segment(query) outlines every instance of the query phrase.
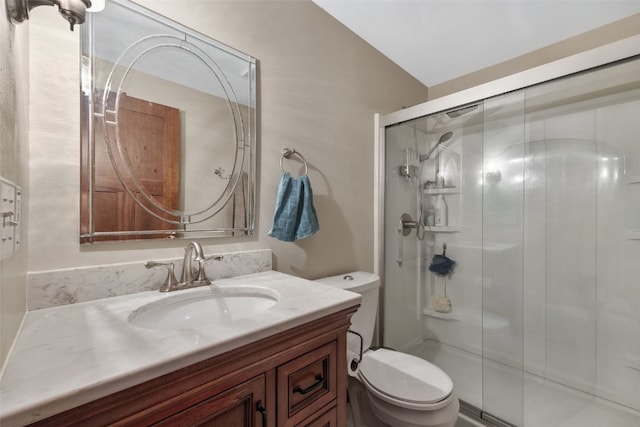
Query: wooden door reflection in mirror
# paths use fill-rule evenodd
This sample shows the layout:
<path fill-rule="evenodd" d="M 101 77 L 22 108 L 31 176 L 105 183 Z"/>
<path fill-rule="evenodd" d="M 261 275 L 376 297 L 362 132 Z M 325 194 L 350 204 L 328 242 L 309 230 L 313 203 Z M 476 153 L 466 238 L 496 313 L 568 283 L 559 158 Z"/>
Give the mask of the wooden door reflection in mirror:
<path fill-rule="evenodd" d="M 175 210 L 179 210 L 180 144 L 180 113 L 177 109 L 128 96 L 124 94 L 120 102 L 120 107 L 124 112 L 120 125 L 120 131 L 129 142 L 126 147 L 126 157 L 131 165 L 138 165 L 136 174 L 146 192 L 164 206 Z M 115 173 L 100 126 L 94 126 L 95 132 L 93 207 L 95 232 L 102 232 L 136 230 L 140 231 L 161 230 L 174 230 L 176 225 L 160 220 L 152 215 L 130 197 Z M 113 237 L 96 237 L 95 241 L 104 240 L 113 240 Z M 120 240 L 127 239 L 127 235 L 114 238 Z M 82 216 L 87 216 L 89 212 L 82 212 Z M 82 206 L 85 211 L 88 207 Z"/>

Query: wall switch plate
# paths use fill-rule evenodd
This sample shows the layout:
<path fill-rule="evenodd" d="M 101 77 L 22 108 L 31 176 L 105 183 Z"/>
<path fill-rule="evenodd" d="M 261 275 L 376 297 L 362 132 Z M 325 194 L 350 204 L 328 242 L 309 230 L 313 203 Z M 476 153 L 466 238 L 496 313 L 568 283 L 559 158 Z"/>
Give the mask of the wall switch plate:
<path fill-rule="evenodd" d="M 5 179 L 0 178 L 0 260 L 6 259 L 12 256 L 17 250 L 20 244 L 20 217 L 21 191 L 20 187 Z"/>

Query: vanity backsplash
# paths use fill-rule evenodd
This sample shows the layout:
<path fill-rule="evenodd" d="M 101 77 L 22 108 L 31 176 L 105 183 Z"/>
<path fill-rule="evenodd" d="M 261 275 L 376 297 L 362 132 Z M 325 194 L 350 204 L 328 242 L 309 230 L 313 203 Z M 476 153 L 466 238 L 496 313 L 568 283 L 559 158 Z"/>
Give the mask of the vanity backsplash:
<path fill-rule="evenodd" d="M 160 289 L 168 272 L 164 269 L 145 269 L 144 260 L 130 263 L 112 264 L 28 273 L 27 294 L 27 309 L 33 310 L 147 291 Z M 272 270 L 272 249 L 262 249 L 250 251 L 219 253 L 225 257 L 220 261 L 212 261 L 204 265 L 207 277 L 212 280 Z M 174 262 L 176 274 L 181 273 L 183 258 L 163 259 L 163 262 Z"/>

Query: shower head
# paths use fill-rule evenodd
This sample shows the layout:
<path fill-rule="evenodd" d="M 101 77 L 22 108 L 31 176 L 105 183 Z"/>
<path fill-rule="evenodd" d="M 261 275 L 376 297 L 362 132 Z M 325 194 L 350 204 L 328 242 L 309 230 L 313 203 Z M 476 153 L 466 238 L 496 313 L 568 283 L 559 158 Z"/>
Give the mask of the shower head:
<path fill-rule="evenodd" d="M 453 137 L 453 132 L 449 131 L 442 135 L 441 136 L 438 141 L 437 145 L 439 145 L 449 140 Z"/>
<path fill-rule="evenodd" d="M 437 142 L 431 149 L 428 153 L 424 155 L 420 155 L 419 159 L 420 163 L 430 158 L 431 154 L 442 144 L 450 140 L 453 136 L 453 132 L 449 131 L 440 136 L 439 140 Z"/>

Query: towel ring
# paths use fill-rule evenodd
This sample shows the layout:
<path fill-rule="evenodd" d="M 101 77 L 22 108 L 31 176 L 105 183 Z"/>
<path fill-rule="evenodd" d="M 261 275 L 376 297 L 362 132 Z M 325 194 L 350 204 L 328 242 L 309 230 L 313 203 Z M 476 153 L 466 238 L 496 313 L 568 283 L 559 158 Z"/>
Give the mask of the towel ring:
<path fill-rule="evenodd" d="M 308 175 L 308 167 L 306 159 L 298 152 L 294 149 L 284 148 L 282 150 L 282 155 L 280 161 L 280 166 L 283 173 L 285 172 L 284 166 L 283 165 L 283 161 L 285 158 L 288 159 L 293 155 L 295 154 L 296 155 L 303 161 L 305 170 L 304 175 Z"/>

